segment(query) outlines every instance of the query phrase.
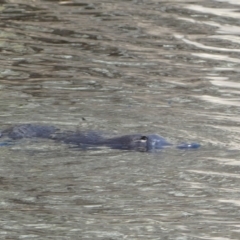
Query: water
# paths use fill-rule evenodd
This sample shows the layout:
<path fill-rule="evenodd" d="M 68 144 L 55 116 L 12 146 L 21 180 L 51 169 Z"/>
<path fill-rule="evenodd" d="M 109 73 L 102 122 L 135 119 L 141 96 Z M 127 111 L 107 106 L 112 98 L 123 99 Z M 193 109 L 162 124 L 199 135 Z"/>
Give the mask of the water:
<path fill-rule="evenodd" d="M 13 145 L 1 146 L 0 159 L 0 210 L 1 214 L 0 239 L 99 239 L 103 240 L 128 239 L 171 239 L 178 240 L 201 239 L 226 240 L 239 239 L 240 219 L 239 145 L 240 141 L 239 119 L 240 93 L 239 89 L 240 23 L 239 2 L 235 0 L 152 1 L 78 1 L 32 1 L 0 1 L 0 106 L 1 128 L 18 123 L 41 123 L 58 126 L 62 129 L 93 129 L 116 134 L 137 133 L 158 133 L 174 144 L 185 141 L 202 143 L 201 150 L 185 151 L 169 148 L 157 154 L 110 150 L 105 148 L 94 151 L 80 151 L 49 140 L 23 140 Z"/>

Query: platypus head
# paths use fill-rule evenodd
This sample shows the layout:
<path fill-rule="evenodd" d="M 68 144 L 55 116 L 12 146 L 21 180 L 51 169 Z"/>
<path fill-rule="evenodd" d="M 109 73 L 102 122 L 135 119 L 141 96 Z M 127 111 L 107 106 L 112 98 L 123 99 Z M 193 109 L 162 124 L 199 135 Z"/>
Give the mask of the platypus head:
<path fill-rule="evenodd" d="M 163 147 L 171 145 L 165 140 L 165 139 L 160 136 L 156 134 L 152 134 L 148 135 L 143 135 L 139 136 L 135 139 L 134 140 L 133 144 L 133 148 L 138 151 L 147 152 L 156 151 L 154 150 L 165 148 Z"/>
<path fill-rule="evenodd" d="M 151 134 L 146 136 L 147 138 L 147 148 L 148 150 L 146 151 L 153 151 L 159 149 L 161 149 L 167 146 L 172 145 L 170 144 L 162 137 L 156 134 Z"/>

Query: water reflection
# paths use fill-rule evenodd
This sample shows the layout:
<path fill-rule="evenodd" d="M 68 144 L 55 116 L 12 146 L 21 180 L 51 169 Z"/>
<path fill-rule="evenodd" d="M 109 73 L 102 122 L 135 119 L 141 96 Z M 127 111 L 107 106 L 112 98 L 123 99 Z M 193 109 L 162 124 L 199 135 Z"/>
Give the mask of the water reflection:
<path fill-rule="evenodd" d="M 63 129 L 94 129 L 115 134 L 134 133 L 159 133 L 173 143 L 186 142 L 199 142 L 204 146 L 198 151 L 181 151 L 170 147 L 157 154 L 149 154 L 102 149 L 95 151 L 82 151 L 48 140 L 23 140 L 11 146 L 1 146 L 1 163 L 0 174 L 1 198 L 0 205 L 2 222 L 0 236 L 6 239 L 166 239 L 239 239 L 239 125 L 239 31 L 238 20 L 240 15 L 236 7 L 239 3 L 233 0 L 201 1 L 136 1 L 38 1 L 0 1 L 0 111 L 2 128 L 18 123 L 37 122 L 58 126 Z"/>
<path fill-rule="evenodd" d="M 211 8 L 198 5 L 186 5 L 184 8 L 195 11 L 199 12 L 203 14 L 210 14 L 220 16 L 223 18 L 226 17 L 228 17 L 236 19 L 240 18 L 240 14 L 238 13 L 234 7 L 228 9 L 226 8 Z"/>

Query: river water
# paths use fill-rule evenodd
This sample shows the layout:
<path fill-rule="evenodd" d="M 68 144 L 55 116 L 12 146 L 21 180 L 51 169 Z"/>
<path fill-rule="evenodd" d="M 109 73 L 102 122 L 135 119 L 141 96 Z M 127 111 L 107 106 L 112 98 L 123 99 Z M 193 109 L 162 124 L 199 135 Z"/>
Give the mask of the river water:
<path fill-rule="evenodd" d="M 187 240 L 192 239 L 235 240 L 240 239 L 240 161 L 239 157 L 240 127 L 240 4 L 238 0 L 118 0 L 89 1 L 73 0 L 58 1 L 54 0 L 0 0 L 0 110 L 1 128 L 18 123 L 42 123 L 56 126 L 64 130 L 90 129 L 117 134 L 136 133 L 158 133 L 172 143 L 199 142 L 202 146 L 199 150 L 185 151 L 169 148 L 155 154 L 101 149 L 94 151 L 82 151 L 70 148 L 66 145 L 46 140 L 22 140 L 10 146 L 0 147 L 0 239 L 92 239 L 111 240 L 164 239 Z"/>

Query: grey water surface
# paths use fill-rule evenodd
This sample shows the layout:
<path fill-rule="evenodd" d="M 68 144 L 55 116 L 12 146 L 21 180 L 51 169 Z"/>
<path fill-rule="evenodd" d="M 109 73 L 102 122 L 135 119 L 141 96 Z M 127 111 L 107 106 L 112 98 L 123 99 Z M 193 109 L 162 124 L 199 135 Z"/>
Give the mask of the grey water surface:
<path fill-rule="evenodd" d="M 38 123 L 54 125 L 64 130 L 96 130 L 112 134 L 145 133 L 158 133 L 172 143 L 199 142 L 202 146 L 199 150 L 184 151 L 169 147 L 158 153 L 146 153 L 113 150 L 105 148 L 88 151 L 81 151 L 63 144 L 48 140 L 32 139 L 20 140 L 12 145 L 0 147 L 0 239 L 96 239 L 105 240 L 130 239 L 187 240 L 191 239 L 234 240 L 240 239 L 240 86 L 240 2 L 236 0 L 102 0 L 64 0 L 0 0 L 0 129 L 19 123 Z"/>

